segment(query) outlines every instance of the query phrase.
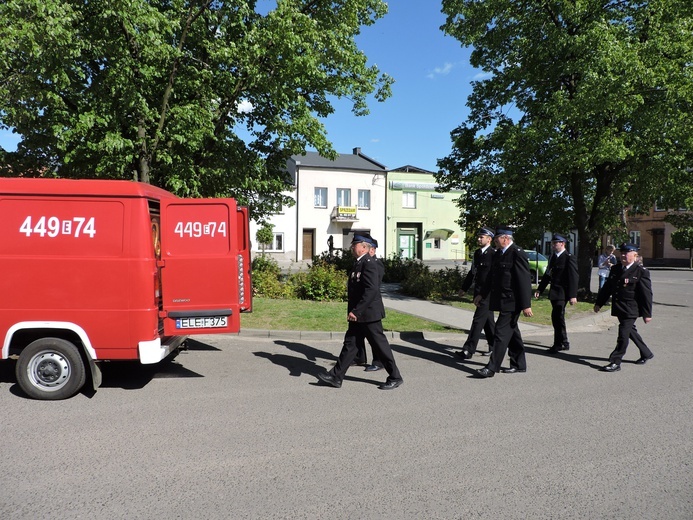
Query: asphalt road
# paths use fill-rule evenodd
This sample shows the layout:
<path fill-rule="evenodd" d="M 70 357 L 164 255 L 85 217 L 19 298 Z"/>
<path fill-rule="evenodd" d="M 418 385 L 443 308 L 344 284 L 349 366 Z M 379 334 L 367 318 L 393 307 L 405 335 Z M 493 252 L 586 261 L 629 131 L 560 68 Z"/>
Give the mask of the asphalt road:
<path fill-rule="evenodd" d="M 317 384 L 316 374 L 334 364 L 341 341 L 217 336 L 202 336 L 173 361 L 152 367 L 111 363 L 104 371 L 104 385 L 93 395 L 80 394 L 63 402 L 40 402 L 25 398 L 14 382 L 10 365 L 0 365 L 0 519 L 302 519 L 686 519 L 693 519 L 693 327 L 693 273 L 689 271 L 653 271 L 655 302 L 653 322 L 637 326 L 656 357 L 645 366 L 633 365 L 638 350 L 631 346 L 620 373 L 599 372 L 616 341 L 616 329 L 572 334 L 570 352 L 555 357 L 545 354 L 551 337 L 525 335 L 529 353 L 527 373 L 476 380 L 469 375 L 487 360 L 479 356 L 463 364 L 451 354 L 464 338 L 450 336 L 397 338 L 392 345 L 406 383 L 392 392 L 376 389 L 386 375 L 352 367 L 341 390 Z"/>

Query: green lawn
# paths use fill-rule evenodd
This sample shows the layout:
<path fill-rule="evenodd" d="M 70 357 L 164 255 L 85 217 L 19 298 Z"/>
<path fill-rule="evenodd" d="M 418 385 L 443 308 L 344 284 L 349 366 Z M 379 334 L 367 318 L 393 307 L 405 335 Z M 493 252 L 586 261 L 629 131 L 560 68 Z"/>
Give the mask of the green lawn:
<path fill-rule="evenodd" d="M 253 297 L 253 312 L 241 314 L 241 329 L 280 330 L 323 331 L 338 331 L 347 330 L 346 302 L 318 302 L 303 300 L 281 300 Z M 391 310 L 387 310 L 387 317 L 383 321 L 383 326 L 385 330 L 401 332 L 408 331 L 454 332 L 464 333 L 462 329 L 456 329 Z"/>
<path fill-rule="evenodd" d="M 280 330 L 322 331 L 340 331 L 347 329 L 346 312 L 346 302 L 318 302 L 303 300 L 279 300 L 257 297 L 253 297 L 253 312 L 241 315 L 241 329 Z M 385 330 L 397 331 L 464 332 L 460 329 L 451 328 L 443 325 L 391 310 L 387 310 L 387 316 L 383 323 Z M 547 298 L 543 297 L 538 300 L 532 300 L 533 318 L 520 318 L 530 324 L 550 325 L 551 304 Z M 568 319 L 592 314 L 593 303 L 579 302 L 574 306 L 568 306 L 566 313 Z M 443 302 L 456 307 L 472 311 L 474 307 L 469 296 L 462 298 Z"/>

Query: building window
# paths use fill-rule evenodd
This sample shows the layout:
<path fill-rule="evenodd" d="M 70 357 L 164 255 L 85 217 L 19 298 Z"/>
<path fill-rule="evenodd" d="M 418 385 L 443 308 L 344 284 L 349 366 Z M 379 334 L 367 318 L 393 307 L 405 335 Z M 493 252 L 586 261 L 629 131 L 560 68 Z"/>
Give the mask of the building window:
<path fill-rule="evenodd" d="M 640 231 L 632 231 L 630 233 L 629 232 L 630 242 L 639 248 L 641 243 L 640 238 L 641 240 L 641 235 Z"/>
<path fill-rule="evenodd" d="M 436 249 L 440 249 L 441 247 L 441 239 L 439 238 L 434 238 L 433 241 L 433 248 Z"/>
<path fill-rule="evenodd" d="M 264 251 L 269 252 L 284 252 L 283 241 L 283 233 L 273 233 L 273 238 L 272 243 L 265 245 Z"/>
<path fill-rule="evenodd" d="M 666 211 L 667 209 L 663 204 L 661 199 L 660 199 L 656 201 L 655 204 L 654 210 L 657 211 Z"/>
<path fill-rule="evenodd" d="M 337 206 L 351 206 L 351 189 L 337 188 Z"/>
<path fill-rule="evenodd" d="M 409 208 L 416 209 L 416 192 L 402 192 L 402 208 Z"/>
<path fill-rule="evenodd" d="M 319 208 L 327 208 L 327 188 L 316 187 L 314 190 L 314 207 Z"/>
<path fill-rule="evenodd" d="M 370 209 L 370 190 L 358 190 L 358 209 Z"/>

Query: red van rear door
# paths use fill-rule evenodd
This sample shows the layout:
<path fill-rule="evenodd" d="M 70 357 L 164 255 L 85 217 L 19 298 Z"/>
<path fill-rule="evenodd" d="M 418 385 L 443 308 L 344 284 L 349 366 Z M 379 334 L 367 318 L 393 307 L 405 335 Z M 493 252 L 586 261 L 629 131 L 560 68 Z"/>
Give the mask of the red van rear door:
<path fill-rule="evenodd" d="M 159 263 L 161 272 L 164 332 L 166 336 L 181 335 L 237 332 L 240 327 L 238 292 L 238 264 L 237 259 L 238 243 L 236 218 L 238 214 L 235 199 L 174 199 L 161 201 L 161 259 Z"/>

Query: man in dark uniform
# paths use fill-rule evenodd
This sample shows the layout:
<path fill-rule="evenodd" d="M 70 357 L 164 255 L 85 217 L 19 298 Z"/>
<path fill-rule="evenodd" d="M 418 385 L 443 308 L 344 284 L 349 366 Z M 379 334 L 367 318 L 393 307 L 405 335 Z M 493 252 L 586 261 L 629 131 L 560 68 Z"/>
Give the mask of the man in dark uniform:
<path fill-rule="evenodd" d="M 600 309 L 608 300 L 609 296 L 613 296 L 611 314 L 619 319 L 618 339 L 616 347 L 609 357 L 609 364 L 600 369 L 606 372 L 619 372 L 622 359 L 626 352 L 631 338 L 640 352 L 640 358 L 634 363 L 643 365 L 654 356 L 639 334 L 635 325 L 637 318 L 642 316 L 645 323 L 649 323 L 652 318 L 652 304 L 653 298 L 649 271 L 637 261 L 637 249 L 636 245 L 623 243 L 620 248 L 621 262 L 611 267 L 609 276 L 604 285 L 599 291 L 594 311 L 598 313 Z"/>
<path fill-rule="evenodd" d="M 547 269 L 541 279 L 534 296 L 538 299 L 548 284 L 550 284 L 549 299 L 552 306 L 551 320 L 554 331 L 553 345 L 548 352 L 553 354 L 570 349 L 567 334 L 565 320 L 565 311 L 567 303 L 574 306 L 577 302 L 578 271 L 576 258 L 566 250 L 566 240 L 562 235 L 554 234 L 552 238 L 552 247 L 554 251 L 549 260 Z"/>
<path fill-rule="evenodd" d="M 372 363 L 368 365 L 366 362 L 365 337 L 359 336 L 357 339 L 358 354 L 356 364 L 367 364 L 367 365 L 365 371 L 371 372 L 380 370 L 384 368 L 382 362 L 377 357 L 375 350 L 371 344 L 372 359 Z M 378 245 L 377 240 L 367 235 L 363 234 L 371 243 L 369 254 L 373 261 L 376 260 L 379 274 L 379 285 L 381 287 L 385 269 L 383 262 L 376 258 L 376 252 Z"/>
<path fill-rule="evenodd" d="M 474 253 L 472 266 L 463 283 L 459 295 L 463 296 L 473 283 L 474 287 L 474 296 L 479 295 L 491 269 L 491 261 L 495 250 L 491 245 L 494 235 L 492 231 L 486 228 L 481 228 L 477 234 L 477 240 L 479 247 Z M 488 356 L 492 351 L 491 346 L 493 345 L 495 328 L 493 312 L 489 308 L 488 298 L 483 298 L 475 310 L 470 329 L 467 339 L 458 355 L 465 359 L 470 359 L 476 351 L 477 345 L 483 329 L 489 347 Z"/>
<path fill-rule="evenodd" d="M 388 378 L 379 388 L 385 390 L 395 389 L 402 384 L 403 380 L 397 367 L 389 344 L 383 332 L 382 319 L 386 316 L 380 291 L 378 262 L 368 254 L 372 243 L 367 237 L 356 234 L 351 245 L 352 252 L 357 260 L 349 274 L 348 285 L 348 308 L 347 319 L 349 323 L 343 346 L 336 364 L 330 371 L 318 374 L 320 380 L 337 388 L 341 387 L 344 376 L 357 354 L 357 337 L 365 336 L 373 348 L 374 352 L 388 373 Z"/>
<path fill-rule="evenodd" d="M 528 258 L 525 252 L 513 243 L 513 231 L 507 228 L 497 228 L 495 234 L 496 243 L 498 247 L 492 258 L 491 272 L 478 295 L 473 299 L 476 306 L 485 298 L 489 297 L 490 309 L 499 313 L 495 323 L 495 336 L 490 361 L 485 367 L 476 371 L 477 376 L 483 378 L 493 377 L 498 370 L 504 373 L 519 373 L 526 372 L 526 363 L 524 345 L 518 324 L 520 312 L 529 318 L 533 315 L 531 307 L 531 277 Z M 510 368 L 500 368 L 506 351 L 510 354 Z"/>

